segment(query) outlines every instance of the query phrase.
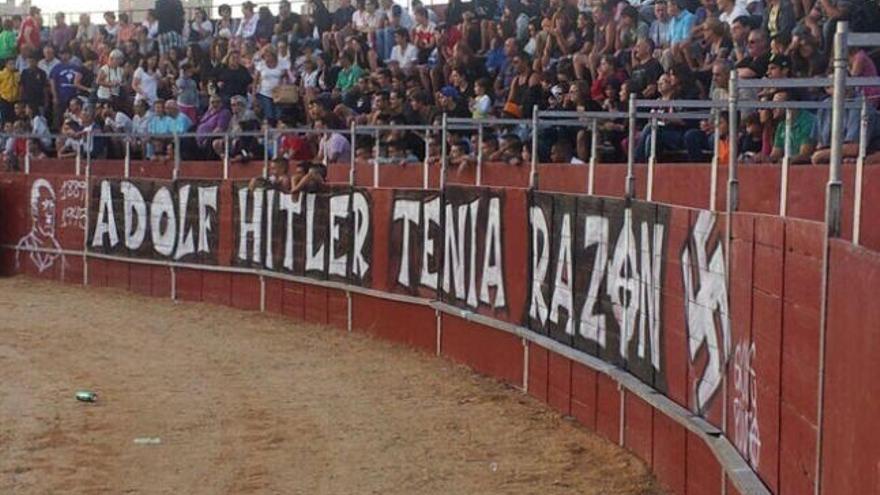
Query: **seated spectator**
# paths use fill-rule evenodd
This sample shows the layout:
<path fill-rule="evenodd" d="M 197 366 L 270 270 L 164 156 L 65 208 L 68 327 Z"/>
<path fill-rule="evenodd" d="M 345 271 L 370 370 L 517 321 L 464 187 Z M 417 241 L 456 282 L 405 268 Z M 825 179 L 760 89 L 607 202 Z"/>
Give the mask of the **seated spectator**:
<path fill-rule="evenodd" d="M 811 112 L 791 108 L 792 119 L 791 128 L 791 135 L 789 139 L 790 163 L 795 164 L 809 163 L 815 147 L 815 141 L 811 138 L 811 133 L 815 125 L 815 118 Z M 786 127 L 786 109 L 773 109 L 773 120 L 777 122 L 774 134 L 771 154 L 759 157 L 759 161 L 777 163 L 782 159 L 785 153 Z M 790 94 L 784 91 L 777 91 L 773 97 L 773 102 L 780 102 L 791 101 Z"/>
<path fill-rule="evenodd" d="M 301 162 L 298 168 L 298 172 L 295 177 L 296 180 L 292 180 L 291 193 L 297 193 L 301 192 L 310 193 L 320 192 L 324 187 L 326 172 L 326 168 L 321 163 L 309 162 Z"/>
<path fill-rule="evenodd" d="M 812 164 L 826 164 L 830 162 L 831 131 L 832 123 L 832 110 L 828 107 L 817 110 L 815 124 L 810 134 L 811 140 L 816 144 L 816 149 L 811 158 Z M 861 133 L 861 110 L 857 108 L 847 108 L 844 117 L 842 159 L 851 159 L 857 157 L 859 153 L 859 145 Z M 880 116 L 874 107 L 870 105 L 867 108 L 868 127 L 867 131 L 868 141 L 866 145 L 866 152 L 870 154 L 880 150 Z M 827 101 L 831 101 L 832 88 L 827 88 L 828 96 Z"/>
<path fill-rule="evenodd" d="M 550 157 L 550 163 L 564 163 L 580 165 L 584 165 L 586 163 L 575 156 L 574 157 L 573 147 L 571 141 L 563 138 L 558 140 L 551 146 Z"/>
<path fill-rule="evenodd" d="M 261 177 L 255 177 L 250 180 L 248 188 L 252 191 L 257 187 L 274 189 L 286 193 L 290 191 L 292 186 L 291 179 L 288 173 L 289 167 L 288 159 L 284 157 L 276 157 L 272 161 L 266 178 Z"/>
<path fill-rule="evenodd" d="M 215 94 L 210 97 L 208 108 L 199 120 L 195 131 L 200 135 L 211 134 L 221 134 L 227 132 L 232 114 L 228 109 L 223 106 L 223 102 L 220 96 Z M 196 142 L 198 147 L 203 153 L 206 152 L 210 143 L 218 139 L 215 135 L 214 136 L 199 137 Z M 223 139 L 219 138 L 222 147 Z"/>
<path fill-rule="evenodd" d="M 319 136 L 318 151 L 315 159 L 323 163 L 349 163 L 351 150 L 349 141 L 341 134 L 328 129 L 326 122 L 321 119 L 316 119 L 313 123 L 314 128 L 320 130 L 327 130 L 329 131 L 321 134 L 315 134 Z"/>

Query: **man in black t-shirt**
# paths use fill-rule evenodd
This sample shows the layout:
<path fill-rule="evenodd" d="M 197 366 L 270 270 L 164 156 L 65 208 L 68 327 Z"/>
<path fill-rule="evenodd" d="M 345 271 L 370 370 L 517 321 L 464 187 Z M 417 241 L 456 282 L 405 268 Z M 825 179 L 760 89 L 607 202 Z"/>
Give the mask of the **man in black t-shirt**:
<path fill-rule="evenodd" d="M 240 64 L 240 55 L 238 51 L 232 51 L 228 54 L 226 65 L 221 68 L 218 74 L 218 84 L 220 88 L 220 94 L 227 103 L 230 98 L 237 95 L 244 96 L 248 95 L 248 89 L 253 81 L 252 77 L 247 69 Z"/>
<path fill-rule="evenodd" d="M 762 29 L 755 29 L 750 32 L 748 36 L 747 47 L 748 54 L 740 62 L 736 64 L 737 73 L 740 78 L 746 79 L 761 78 L 766 75 L 767 70 L 771 56 L 767 34 Z"/>
<path fill-rule="evenodd" d="M 21 72 L 20 80 L 22 89 L 21 98 L 22 102 L 35 109 L 38 114 L 42 115 L 47 104 L 48 86 L 48 79 L 45 71 L 38 67 L 38 61 L 34 51 L 28 58 L 28 67 Z"/>
<path fill-rule="evenodd" d="M 637 42 L 633 54 L 633 61 L 630 80 L 630 91 L 644 98 L 653 98 L 657 96 L 657 89 L 656 84 L 658 79 L 664 72 L 662 65 L 653 57 L 654 47 L 653 41 L 649 38 L 640 38 Z"/>

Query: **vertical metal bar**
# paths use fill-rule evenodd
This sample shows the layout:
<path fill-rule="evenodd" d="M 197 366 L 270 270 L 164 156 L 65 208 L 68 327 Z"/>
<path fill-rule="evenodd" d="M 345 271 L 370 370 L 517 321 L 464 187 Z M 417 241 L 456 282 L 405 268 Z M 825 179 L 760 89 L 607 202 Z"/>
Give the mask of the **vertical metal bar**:
<path fill-rule="evenodd" d="M 635 195 L 635 189 L 634 166 L 636 143 L 636 110 L 635 95 L 631 93 L 628 105 L 628 122 L 629 126 L 628 133 L 628 150 L 627 169 L 625 189 L 625 194 L 627 198 L 633 198 Z"/>
<path fill-rule="evenodd" d="M 847 54 L 846 34 L 848 30 L 848 22 L 838 22 L 834 45 L 833 72 L 833 91 L 831 147 L 828 188 L 829 195 L 826 200 L 826 224 L 829 237 L 840 237 L 840 209 L 842 188 L 841 179 L 842 152 L 844 135 L 845 104 L 846 100 Z"/>
<path fill-rule="evenodd" d="M 786 216 L 787 208 L 788 182 L 789 178 L 789 172 L 791 157 L 791 129 L 793 117 L 793 113 L 792 109 L 786 109 L 785 114 L 785 123 L 784 152 L 781 167 L 781 177 L 779 215 L 782 217 Z"/>
<path fill-rule="evenodd" d="M 854 185 L 853 235 L 853 243 L 858 246 L 860 242 L 860 232 L 862 203 L 863 179 L 865 159 L 867 150 L 868 134 L 868 129 L 867 98 L 863 95 L 861 100 L 859 152 L 856 163 L 856 171 Z"/>
<path fill-rule="evenodd" d="M 380 144 L 380 140 L 379 131 L 375 129 L 374 134 L 374 149 L 373 172 L 373 187 L 378 189 L 379 185 L 379 166 Z"/>
<path fill-rule="evenodd" d="M 350 291 L 346 291 L 347 307 L 347 331 L 350 333 L 353 329 L 353 301 L 352 296 Z"/>
<path fill-rule="evenodd" d="M 131 172 L 131 140 L 127 135 L 124 139 L 124 177 L 129 179 Z"/>
<path fill-rule="evenodd" d="M 170 261 L 168 262 L 170 277 L 170 296 L 171 300 L 177 300 L 177 293 L 176 272 L 175 268 Z"/>
<path fill-rule="evenodd" d="M 657 139 L 658 125 L 657 118 L 653 117 L 651 120 L 651 136 L 650 153 L 647 166 L 646 201 L 652 201 L 653 177 L 656 160 Z"/>
<path fill-rule="evenodd" d="M 441 355 L 442 347 L 442 319 L 441 314 L 439 310 L 435 309 L 436 329 L 436 355 L 439 356 Z"/>
<path fill-rule="evenodd" d="M 224 142 L 223 165 L 223 179 L 225 180 L 229 178 L 229 172 L 230 156 L 229 158 L 230 150 L 230 137 L 228 131 L 224 135 Z"/>
<path fill-rule="evenodd" d="M 445 112 L 442 116 L 441 127 L 441 166 L 439 184 L 441 191 L 445 188 L 447 163 L 447 135 L 448 131 L 447 122 L 447 115 Z"/>
<path fill-rule="evenodd" d="M 537 168 L 538 158 L 538 111 L 538 105 L 533 105 L 532 126 L 531 155 L 531 166 L 529 178 L 529 188 L 531 189 L 538 186 Z"/>
<path fill-rule="evenodd" d="M 721 111 L 716 108 L 713 112 L 713 125 L 714 129 L 713 140 L 713 154 L 711 163 L 710 178 L 710 189 L 709 210 L 714 212 L 717 208 L 717 184 L 719 164 L 720 139 L 720 131 L 719 133 Z"/>
<path fill-rule="evenodd" d="M 89 220 L 90 210 L 91 193 L 90 174 L 90 170 L 88 167 L 85 172 L 85 194 L 84 203 L 86 218 L 86 227 L 83 236 L 83 248 L 82 252 L 83 274 L 83 286 L 87 286 L 89 282 L 88 259 L 88 243 L 90 219 Z"/>
<path fill-rule="evenodd" d="M 93 151 L 93 141 L 92 132 L 88 131 L 86 134 L 87 151 L 86 156 L 86 170 L 90 170 L 91 164 L 91 159 Z"/>
<path fill-rule="evenodd" d="M 355 184 L 355 176 L 356 154 L 356 124 L 353 120 L 350 127 L 350 160 L 349 181 L 349 185 L 353 187 Z"/>
<path fill-rule="evenodd" d="M 815 470 L 816 481 L 814 487 L 814 495 L 820 495 L 822 491 L 822 459 L 823 437 L 825 375 L 825 356 L 827 323 L 830 245 L 832 239 L 840 236 L 840 214 L 842 190 L 841 175 L 842 150 L 843 146 L 847 71 L 848 65 L 848 53 L 847 44 L 848 22 L 838 21 L 834 42 L 833 71 L 833 91 L 831 151 L 828 182 L 826 188 L 826 198 L 825 213 L 826 233 L 823 249 L 823 259 L 820 316 L 820 331 L 818 365 L 817 420 Z"/>
<path fill-rule="evenodd" d="M 29 139 L 25 139 L 25 147 L 24 166 L 24 170 L 25 174 L 30 174 L 31 164 L 30 160 L 31 148 L 31 139 L 27 138 Z"/>
<path fill-rule="evenodd" d="M 423 163 L 423 189 L 428 189 L 429 185 L 430 149 L 431 139 L 430 129 L 426 129 L 425 136 L 425 157 Z"/>
<path fill-rule="evenodd" d="M 737 168 L 738 162 L 737 158 L 738 152 L 737 140 L 730 138 L 729 143 L 728 172 L 726 210 L 728 216 L 738 209 L 738 185 Z M 735 69 L 731 71 L 729 82 L 729 98 L 728 102 L 729 118 L 729 127 L 732 136 L 735 129 L 738 129 L 738 95 L 737 74 Z"/>
<path fill-rule="evenodd" d="M 529 388 L 528 384 L 529 382 L 529 341 L 522 337 L 523 353 L 523 368 L 522 387 L 523 391 L 527 393 Z"/>
<path fill-rule="evenodd" d="M 594 118 L 591 124 L 591 151 L 589 163 L 588 176 L 587 193 L 591 196 L 594 192 L 595 170 L 598 160 L 598 141 L 599 137 L 598 132 L 598 120 Z"/>
<path fill-rule="evenodd" d="M 80 142 L 77 142 L 75 145 L 76 152 L 75 159 L 75 175 L 77 176 L 81 175 L 81 150 L 82 146 Z"/>
<path fill-rule="evenodd" d="M 266 312 L 266 286 L 265 277 L 261 270 L 259 277 L 260 287 L 260 312 Z"/>
<path fill-rule="evenodd" d="M 482 158 L 483 132 L 483 128 L 482 123 L 478 121 L 477 123 L 478 127 L 478 135 L 476 157 L 476 169 L 475 176 L 476 174 L 475 183 L 476 186 L 481 186 L 482 180 Z"/>
<path fill-rule="evenodd" d="M 179 175 L 181 158 L 180 153 L 180 137 L 176 131 L 173 135 L 173 149 L 174 147 L 173 164 L 172 179 L 177 180 Z"/>
<path fill-rule="evenodd" d="M 618 383 L 619 399 L 620 416 L 619 429 L 619 445 L 622 447 L 625 443 L 626 405 L 625 396 L 626 390 L 621 383 Z"/>
<path fill-rule="evenodd" d="M 263 149 L 264 147 L 263 159 L 262 176 L 264 179 L 268 177 L 269 161 L 269 154 L 270 150 L 269 145 L 269 141 L 270 135 L 268 127 L 263 129 Z"/>

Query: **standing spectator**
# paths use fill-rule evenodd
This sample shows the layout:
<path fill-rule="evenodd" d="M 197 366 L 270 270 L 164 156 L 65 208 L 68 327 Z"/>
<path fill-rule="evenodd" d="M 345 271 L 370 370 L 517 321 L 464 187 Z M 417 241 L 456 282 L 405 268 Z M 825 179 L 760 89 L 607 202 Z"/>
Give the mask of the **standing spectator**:
<path fill-rule="evenodd" d="M 780 34 L 790 36 L 796 23 L 795 10 L 790 0 L 767 0 L 768 7 L 763 16 L 763 22 L 762 29 L 768 33 L 771 39 Z"/>
<path fill-rule="evenodd" d="M 21 101 L 30 107 L 36 110 L 38 114 L 42 114 L 47 105 L 47 99 L 49 91 L 48 77 L 44 71 L 38 67 L 36 54 L 31 54 L 28 58 L 28 67 L 21 74 Z"/>
<path fill-rule="evenodd" d="M 4 123 L 14 121 L 14 104 L 19 101 L 20 91 L 20 75 L 15 67 L 15 59 L 8 57 L 2 70 L 0 70 L 0 117 Z"/>
<path fill-rule="evenodd" d="M 46 73 L 47 77 L 51 74 L 52 70 L 61 62 L 55 55 L 55 48 L 51 45 L 47 45 L 43 49 L 43 57 L 38 63 L 38 67 Z"/>
<path fill-rule="evenodd" d="M 79 22 L 76 33 L 75 39 L 81 42 L 81 43 L 90 44 L 96 39 L 98 32 L 98 27 L 92 24 L 89 14 L 80 14 L 79 18 Z"/>
<path fill-rule="evenodd" d="M 103 14 L 105 24 L 100 31 L 103 37 L 103 40 L 111 44 L 115 44 L 118 36 L 120 26 L 117 21 L 115 12 L 111 11 L 108 11 Z"/>
<path fill-rule="evenodd" d="M 256 33 L 258 18 L 255 14 L 254 10 L 255 6 L 252 2 L 248 1 L 242 4 L 242 14 L 243 16 L 237 29 L 234 34 L 234 39 L 239 45 L 245 41 L 253 39 Z"/>
<path fill-rule="evenodd" d="M 55 66 L 49 75 L 51 95 L 53 103 L 55 107 L 53 115 L 55 129 L 60 128 L 63 121 L 63 116 L 71 100 L 75 98 L 77 94 L 77 82 L 81 77 L 80 68 L 70 62 L 70 51 L 66 48 L 61 50 L 61 54 L 60 63 Z"/>
<path fill-rule="evenodd" d="M 185 114 L 193 122 L 198 121 L 198 113 L 199 97 L 197 84 L 194 78 L 195 68 L 188 62 L 181 65 L 178 77 L 174 84 L 177 101 L 177 105 L 181 113 Z"/>
<path fill-rule="evenodd" d="M 253 81 L 250 73 L 240 62 L 240 55 L 238 51 L 230 51 L 227 56 L 225 65 L 221 67 L 218 73 L 218 83 L 220 95 L 228 102 L 233 96 L 242 95 L 246 95 L 249 93 L 248 89 Z"/>
<path fill-rule="evenodd" d="M 120 12 L 117 33 L 117 46 L 121 46 L 134 38 L 137 27 L 136 25 L 130 22 L 129 14 Z"/>
<path fill-rule="evenodd" d="M 60 50 L 62 47 L 66 47 L 71 40 L 73 40 L 76 34 L 76 30 L 70 26 L 66 24 L 65 14 L 60 12 L 55 15 L 55 26 L 51 29 L 50 38 L 51 44 Z"/>
<path fill-rule="evenodd" d="M 100 102 L 108 102 L 119 106 L 120 91 L 123 83 L 123 70 L 122 65 L 124 61 L 124 56 L 121 50 L 115 49 L 110 54 L 107 64 L 100 67 L 96 76 L 97 90 L 96 96 Z"/>
<path fill-rule="evenodd" d="M 27 56 L 32 53 L 37 54 L 40 46 L 40 33 L 42 22 L 39 7 L 33 6 L 29 10 L 29 14 L 24 20 L 21 26 L 17 41 L 19 53 Z"/>
<path fill-rule="evenodd" d="M 649 28 L 649 36 L 654 43 L 655 47 L 662 50 L 668 48 L 670 44 L 670 19 L 668 11 L 667 0 L 657 0 L 654 4 L 654 19 Z"/>
<path fill-rule="evenodd" d="M 279 115 L 277 106 L 274 101 L 274 95 L 275 91 L 286 79 L 289 68 L 289 64 L 285 65 L 280 63 L 276 54 L 271 45 L 267 45 L 262 51 L 262 55 L 261 60 L 257 62 L 255 74 L 254 89 L 255 98 L 262 110 L 263 118 L 268 121 L 270 125 L 274 126 L 277 122 Z"/>
<path fill-rule="evenodd" d="M 173 49 L 178 49 L 184 46 L 183 39 L 181 35 L 185 21 L 185 14 L 180 0 L 156 0 L 154 11 L 157 19 L 157 39 L 160 55 L 166 54 Z"/>
<path fill-rule="evenodd" d="M 17 35 L 12 20 L 7 18 L 2 23 L 2 32 L 0 32 L 0 60 L 14 59 L 17 51 Z"/>
<path fill-rule="evenodd" d="M 218 11 L 220 18 L 214 26 L 214 36 L 219 38 L 232 39 L 238 29 L 238 21 L 232 18 L 232 10 L 230 6 L 226 4 L 222 4 L 218 9 Z"/>
<path fill-rule="evenodd" d="M 136 69 L 133 75 L 131 85 L 132 90 L 135 94 L 135 103 L 145 100 L 150 107 L 158 100 L 158 88 L 159 82 L 162 76 L 158 68 L 158 54 L 152 53 L 146 56 L 141 62 L 140 66 Z"/>
<path fill-rule="evenodd" d="M 184 38 L 190 43 L 195 43 L 204 49 L 209 48 L 213 38 L 213 24 L 209 18 L 204 8 L 200 7 L 194 10 L 193 19 L 185 25 Z"/>

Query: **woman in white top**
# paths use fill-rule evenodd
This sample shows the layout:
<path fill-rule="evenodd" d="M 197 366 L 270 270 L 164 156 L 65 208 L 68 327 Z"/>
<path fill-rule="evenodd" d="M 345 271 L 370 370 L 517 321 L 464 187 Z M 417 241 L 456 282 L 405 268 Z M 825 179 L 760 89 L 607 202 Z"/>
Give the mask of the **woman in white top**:
<path fill-rule="evenodd" d="M 268 120 L 273 126 L 279 117 L 278 109 L 274 101 L 274 91 L 283 81 L 287 79 L 287 72 L 289 68 L 289 64 L 280 64 L 277 55 L 270 45 L 266 45 L 263 50 L 261 58 L 255 64 L 255 76 L 254 86 L 255 98 L 262 109 L 263 117 Z"/>
<path fill-rule="evenodd" d="M 122 51 L 115 49 L 109 54 L 108 63 L 100 67 L 96 76 L 97 90 L 97 98 L 102 101 L 114 102 L 120 95 L 120 89 L 123 79 L 123 70 L 122 66 L 124 59 Z"/>
<path fill-rule="evenodd" d="M 158 57 L 154 52 L 143 59 L 140 66 L 134 73 L 132 79 L 132 89 L 135 93 L 135 103 L 142 101 L 146 101 L 151 106 L 158 99 L 157 92 L 161 74 L 158 69 Z"/>

